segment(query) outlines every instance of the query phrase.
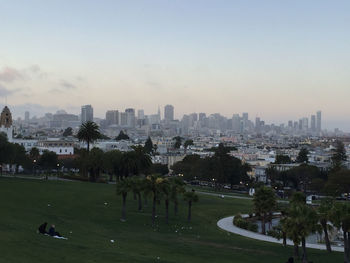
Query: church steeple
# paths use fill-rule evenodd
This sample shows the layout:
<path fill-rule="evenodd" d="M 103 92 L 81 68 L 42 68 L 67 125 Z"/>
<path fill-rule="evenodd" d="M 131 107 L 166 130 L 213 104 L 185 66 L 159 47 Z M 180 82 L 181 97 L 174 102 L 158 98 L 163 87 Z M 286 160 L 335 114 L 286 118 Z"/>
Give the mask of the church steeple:
<path fill-rule="evenodd" d="M 12 125 L 12 115 L 8 107 L 6 106 L 5 106 L 1 113 L 0 120 L 0 127 L 10 128 Z"/>

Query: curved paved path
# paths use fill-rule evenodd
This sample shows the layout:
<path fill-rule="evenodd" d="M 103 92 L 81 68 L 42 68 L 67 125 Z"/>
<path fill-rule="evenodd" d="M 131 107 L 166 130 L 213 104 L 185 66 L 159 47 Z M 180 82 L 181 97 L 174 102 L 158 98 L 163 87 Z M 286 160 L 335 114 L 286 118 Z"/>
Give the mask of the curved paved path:
<path fill-rule="evenodd" d="M 217 226 L 222 229 L 229 232 L 243 236 L 254 239 L 262 241 L 270 242 L 274 243 L 283 244 L 283 241 L 272 237 L 253 232 L 240 228 L 237 227 L 233 225 L 233 220 L 234 216 L 230 216 L 222 219 L 217 222 Z M 309 248 L 317 249 L 322 250 L 326 250 L 326 246 L 322 244 L 314 244 L 306 243 L 306 247 Z M 334 251 L 343 252 L 345 248 L 341 247 L 332 246 L 332 251 Z M 293 242 L 291 240 L 287 240 L 287 245 L 293 246 Z"/>

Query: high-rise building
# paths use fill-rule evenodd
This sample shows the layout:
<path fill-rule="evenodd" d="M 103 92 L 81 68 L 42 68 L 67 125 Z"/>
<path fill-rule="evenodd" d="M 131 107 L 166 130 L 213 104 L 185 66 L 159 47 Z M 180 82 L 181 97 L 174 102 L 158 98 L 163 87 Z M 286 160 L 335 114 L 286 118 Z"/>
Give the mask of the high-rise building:
<path fill-rule="evenodd" d="M 26 123 L 28 123 L 30 119 L 30 115 L 29 111 L 26 111 L 25 114 L 25 118 L 24 119 Z"/>
<path fill-rule="evenodd" d="M 199 121 L 203 121 L 206 117 L 206 113 L 199 113 Z"/>
<path fill-rule="evenodd" d="M 136 124 L 135 109 L 131 108 L 129 108 L 125 110 L 125 112 L 127 115 L 127 126 L 133 128 L 134 128 Z"/>
<path fill-rule="evenodd" d="M 84 123 L 88 121 L 93 121 L 93 107 L 90 105 L 83 105 L 81 108 L 81 122 Z"/>
<path fill-rule="evenodd" d="M 123 126 L 127 126 L 127 113 L 125 112 L 121 112 L 120 115 L 120 125 Z"/>
<path fill-rule="evenodd" d="M 117 110 L 110 110 L 106 112 L 106 123 L 108 126 L 111 125 L 118 125 L 119 123 L 119 111 Z"/>
<path fill-rule="evenodd" d="M 302 120 L 302 129 L 303 131 L 307 131 L 308 129 L 308 118 L 304 117 L 300 120 Z"/>
<path fill-rule="evenodd" d="M 240 114 L 233 114 L 232 121 L 232 130 L 237 133 L 239 133 L 241 129 L 241 119 L 239 115 Z"/>
<path fill-rule="evenodd" d="M 316 116 L 316 128 L 317 132 L 321 132 L 322 127 L 321 118 L 321 111 L 317 111 Z"/>
<path fill-rule="evenodd" d="M 174 119 L 174 107 L 171 105 L 166 105 L 164 108 L 164 120 L 167 121 L 173 121 Z"/>
<path fill-rule="evenodd" d="M 139 109 L 137 114 L 137 118 L 140 119 L 145 119 L 144 110 L 143 109 Z"/>
<path fill-rule="evenodd" d="M 316 116 L 315 115 L 311 115 L 311 131 L 314 132 L 316 131 Z"/>

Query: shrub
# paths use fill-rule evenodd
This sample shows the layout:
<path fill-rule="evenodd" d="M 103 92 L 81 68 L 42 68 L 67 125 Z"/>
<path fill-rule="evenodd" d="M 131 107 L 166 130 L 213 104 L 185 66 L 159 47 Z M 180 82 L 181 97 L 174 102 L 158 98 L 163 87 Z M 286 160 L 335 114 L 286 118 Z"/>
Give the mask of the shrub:
<path fill-rule="evenodd" d="M 258 225 L 247 220 L 243 218 L 242 217 L 240 214 L 238 214 L 234 217 L 233 222 L 233 224 L 238 227 L 244 229 L 254 232 L 258 232 Z"/>

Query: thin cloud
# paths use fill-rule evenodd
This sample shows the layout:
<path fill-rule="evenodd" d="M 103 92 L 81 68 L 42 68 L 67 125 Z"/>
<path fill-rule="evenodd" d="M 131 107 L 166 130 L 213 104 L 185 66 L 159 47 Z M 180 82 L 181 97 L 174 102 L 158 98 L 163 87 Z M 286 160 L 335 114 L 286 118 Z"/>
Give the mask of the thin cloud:
<path fill-rule="evenodd" d="M 19 91 L 21 89 L 12 89 L 12 90 L 7 88 L 4 86 L 0 84 L 0 96 L 10 96 Z"/>
<path fill-rule="evenodd" d="M 78 89 L 76 88 L 78 87 L 73 84 L 65 80 L 61 80 L 60 84 L 63 88 L 71 90 L 69 89 Z"/>
<path fill-rule="evenodd" d="M 24 75 L 18 70 L 14 68 L 8 67 L 4 67 L 0 72 L 0 81 L 7 82 L 12 82 L 17 80 L 21 80 L 24 79 Z"/>

